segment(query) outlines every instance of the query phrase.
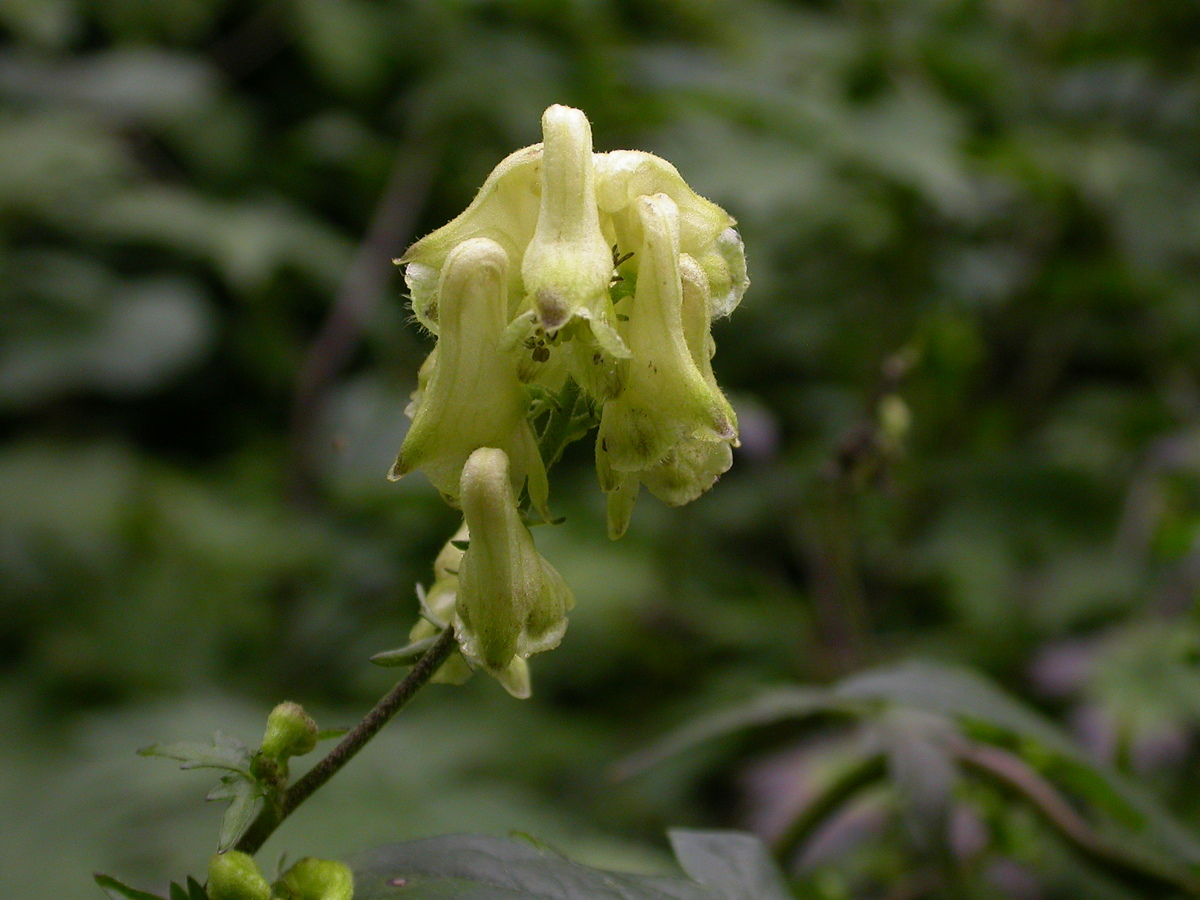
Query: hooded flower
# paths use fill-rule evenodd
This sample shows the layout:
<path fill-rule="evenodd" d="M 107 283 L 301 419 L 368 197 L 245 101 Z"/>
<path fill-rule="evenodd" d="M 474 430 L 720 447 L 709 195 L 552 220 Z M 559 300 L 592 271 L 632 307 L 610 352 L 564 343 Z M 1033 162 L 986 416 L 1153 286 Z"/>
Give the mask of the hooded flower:
<path fill-rule="evenodd" d="M 625 331 L 631 354 L 621 395 L 604 405 L 597 443 L 597 466 L 605 491 L 616 488 L 613 474 L 632 474 L 657 464 L 686 440 L 729 442 L 736 440 L 736 420 L 731 407 L 692 355 L 684 330 L 681 272 L 677 205 L 664 193 L 636 200 L 641 225 L 640 268 Z M 700 352 L 707 364 L 706 349 Z"/>
<path fill-rule="evenodd" d="M 556 570 L 537 552 L 530 532 L 520 518 L 509 477 L 509 461 L 502 449 L 482 448 L 472 453 L 461 475 L 461 505 L 471 538 L 459 567 L 456 630 L 463 653 L 495 675 L 506 672 L 514 660 L 557 647 L 567 627 L 566 613 L 573 605 L 573 594 Z"/>
<path fill-rule="evenodd" d="M 458 504 L 460 474 L 469 455 L 480 446 L 502 447 L 512 461 L 512 489 L 519 492 L 527 477 L 530 499 L 545 518 L 548 488 L 545 471 L 535 439 L 526 418 L 528 397 L 517 376 L 515 357 L 501 345 L 507 318 L 508 256 L 500 245 L 488 238 L 473 238 L 458 245 L 447 257 L 439 282 L 439 338 L 425 383 L 420 385 L 413 407 L 413 420 L 389 476 L 393 480 L 420 468 L 451 504 Z"/>
<path fill-rule="evenodd" d="M 434 582 L 423 598 L 424 606 L 432 616 L 442 623 L 454 622 L 459 586 L 459 571 L 470 535 L 466 522 L 443 547 L 434 561 Z M 507 669 L 493 674 L 511 695 L 519 699 L 528 698 L 531 694 L 531 684 L 527 660 L 515 656 Z M 431 679 L 435 682 L 457 684 L 465 683 L 473 673 L 468 661 L 457 651 L 449 657 Z M 420 618 L 410 631 L 409 639 L 412 643 L 439 635 L 439 628 L 426 618 Z"/>
<path fill-rule="evenodd" d="M 597 204 L 604 217 L 611 217 L 615 238 L 622 248 L 633 248 L 640 242 L 640 221 L 635 202 L 641 197 L 662 193 L 671 198 L 678 210 L 680 251 L 688 254 L 698 263 L 708 282 L 709 318 L 716 318 L 730 314 L 739 303 L 749 284 L 742 241 L 734 227 L 736 221 L 719 206 L 696 194 L 670 163 L 651 153 L 619 150 L 595 155 Z"/>
<path fill-rule="evenodd" d="M 744 248 L 731 215 L 693 190 L 671 164 L 652 154 L 635 151 L 593 152 L 590 124 L 582 111 L 555 104 L 542 117 L 543 142 L 513 153 L 496 167 L 466 211 L 413 246 L 402 259 L 416 317 L 440 339 L 422 367 L 409 409 L 414 421 L 393 471 L 393 478 L 422 467 L 451 503 L 459 503 L 462 467 L 477 448 L 490 446 L 506 458 L 510 492 L 518 496 L 525 482 L 534 505 L 547 519 L 545 470 L 527 420 L 548 414 L 545 431 L 556 439 L 564 427 L 583 434 L 601 409 L 595 461 L 602 486 L 608 494 L 610 536 L 624 532 L 642 485 L 670 506 L 691 502 L 730 467 L 738 433 L 734 412 L 713 378 L 710 322 L 733 311 L 748 287 Z M 485 627 L 475 627 L 477 656 L 495 675 L 503 658 L 521 661 L 511 627 L 480 619 Z M 463 580 L 446 581 L 460 621 L 470 626 L 479 610 L 460 603 Z M 579 386 L 583 403 L 562 404 Z M 440 602 L 441 577 L 429 597 Z M 527 645 L 531 634 L 550 631 L 520 631 Z"/>
<path fill-rule="evenodd" d="M 419 322 L 436 335 L 440 332 L 439 286 L 441 269 L 455 247 L 471 238 L 485 237 L 499 244 L 511 260 L 520 260 L 533 234 L 538 218 L 538 176 L 543 146 L 536 144 L 514 152 L 496 166 L 465 211 L 450 222 L 413 244 L 396 263 L 404 267 L 405 280 L 411 296 L 412 309 Z M 507 273 L 508 295 L 515 307 L 522 300 L 519 266 L 512 266 Z M 505 322 L 516 312 L 515 308 L 506 311 Z"/>
<path fill-rule="evenodd" d="M 596 198 L 591 129 L 585 114 L 575 109 L 558 105 L 549 107 L 542 117 L 543 138 L 540 180 L 541 194 L 536 230 L 526 249 L 521 269 L 528 310 L 515 325 L 514 336 L 525 340 L 533 329 L 562 340 L 568 370 L 595 396 L 604 397 L 615 393 L 614 372 L 616 361 L 629 355 L 626 347 L 614 327 L 615 319 L 609 289 L 614 270 L 613 250 L 602 232 Z"/>
<path fill-rule="evenodd" d="M 609 536 L 616 540 L 626 531 L 642 482 L 658 499 L 671 506 L 680 506 L 692 501 L 709 489 L 732 464 L 732 446 L 736 446 L 736 417 L 721 393 L 712 370 L 711 361 L 715 348 L 710 332 L 708 311 L 711 307 L 707 277 L 696 261 L 682 253 L 679 258 L 681 292 L 680 322 L 684 341 L 689 355 L 704 382 L 723 405 L 735 432 L 732 438 L 712 440 L 710 436 L 687 436 L 670 449 L 657 463 L 635 472 L 615 472 L 599 448 L 597 452 L 598 465 L 609 467 L 601 470 L 602 484 L 607 476 L 611 488 L 608 498 Z"/>

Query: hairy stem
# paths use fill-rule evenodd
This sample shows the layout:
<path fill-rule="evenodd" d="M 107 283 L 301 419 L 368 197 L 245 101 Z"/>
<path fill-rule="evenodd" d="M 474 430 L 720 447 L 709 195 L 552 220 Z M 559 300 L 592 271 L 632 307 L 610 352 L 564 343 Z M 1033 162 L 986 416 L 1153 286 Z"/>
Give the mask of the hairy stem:
<path fill-rule="evenodd" d="M 432 677 L 457 646 L 452 628 L 447 628 L 433 646 L 419 659 L 411 670 L 321 761 L 285 791 L 278 804 L 267 804 L 237 843 L 236 849 L 247 854 L 255 854 L 286 818 L 355 756 Z"/>

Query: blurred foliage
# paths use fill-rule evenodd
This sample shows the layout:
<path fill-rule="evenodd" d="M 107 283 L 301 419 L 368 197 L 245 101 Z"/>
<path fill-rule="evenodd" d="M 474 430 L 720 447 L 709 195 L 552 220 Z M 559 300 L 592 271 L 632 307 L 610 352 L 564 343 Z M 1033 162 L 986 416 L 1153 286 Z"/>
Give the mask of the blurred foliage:
<path fill-rule="evenodd" d="M 357 771 L 352 767 L 277 840 L 322 856 L 447 830 L 528 829 L 598 864 L 651 866 L 664 824 L 785 829 L 761 784 L 804 785 L 854 754 L 836 741 L 768 727 L 732 749 L 706 748 L 617 786 L 605 781 L 606 767 L 656 734 L 766 682 L 827 683 L 875 664 L 918 655 L 980 669 L 1068 730 L 1088 758 L 1138 781 L 1181 821 L 1200 828 L 1200 620 L 1200 157 L 1200 7 L 1180 1 L 1045 3 L 1028 0 L 562 0 L 0 0 L 0 695 L 10 724 L 0 758 L 5 806 L 31 813 L 0 841 L 0 895 L 96 897 L 86 873 L 101 866 L 144 881 L 202 871 L 219 813 L 189 808 L 203 790 L 131 753 L 152 739 L 204 739 L 216 726 L 252 739 L 267 709 L 286 696 L 350 721 L 389 684 L 365 658 L 402 641 L 416 615 L 412 591 L 456 521 L 423 481 L 385 482 L 425 343 L 409 321 L 389 259 L 460 210 L 497 159 L 536 139 L 540 110 L 556 101 L 586 109 L 600 150 L 629 146 L 659 153 L 740 220 L 754 283 L 741 310 L 718 328 L 716 368 L 739 410 L 744 440 L 733 470 L 701 501 L 678 511 L 643 502 L 624 541 L 606 544 L 601 499 L 586 453 L 568 451 L 551 505 L 569 521 L 536 537 L 580 598 L 564 646 L 535 664 L 535 700 L 520 707 L 487 683 L 433 691 Z M 852 807 L 796 865 L 812 897 L 929 896 L 927 848 Z M 1018 805 L 989 794 L 1000 856 L 956 896 L 1127 896 L 1127 890 L 1072 861 Z"/>

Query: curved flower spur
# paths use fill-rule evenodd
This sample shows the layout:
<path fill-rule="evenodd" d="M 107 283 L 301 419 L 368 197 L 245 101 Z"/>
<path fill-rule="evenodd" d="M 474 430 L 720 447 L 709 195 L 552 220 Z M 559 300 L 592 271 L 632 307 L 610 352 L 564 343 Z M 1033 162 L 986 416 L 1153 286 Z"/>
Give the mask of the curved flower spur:
<path fill-rule="evenodd" d="M 454 559 L 454 572 L 442 565 L 412 639 L 423 644 L 453 624 L 462 653 L 438 675 L 456 681 L 478 666 L 499 679 L 515 696 L 529 695 L 527 656 L 556 646 L 565 629 L 572 595 L 560 575 L 538 554 L 520 511 L 523 490 L 533 511 L 549 522 L 547 470 L 566 443 L 583 437 L 599 424 L 595 453 L 599 481 L 608 498 L 608 533 L 614 539 L 625 533 L 642 484 L 663 502 L 679 506 L 699 497 L 731 466 L 738 420 L 713 376 L 711 322 L 736 308 L 748 286 L 743 246 L 732 216 L 691 189 L 670 162 L 640 151 L 593 152 L 590 123 L 581 111 L 555 104 L 542 117 L 543 142 L 515 152 L 499 163 L 463 214 L 414 244 L 401 258 L 415 316 L 438 340 L 422 368 L 408 413 L 413 420 L 390 477 L 422 469 L 451 506 L 462 507 L 470 533 L 456 535 L 441 556 Z M 396 661 L 409 658 L 406 649 L 379 655 Z"/>

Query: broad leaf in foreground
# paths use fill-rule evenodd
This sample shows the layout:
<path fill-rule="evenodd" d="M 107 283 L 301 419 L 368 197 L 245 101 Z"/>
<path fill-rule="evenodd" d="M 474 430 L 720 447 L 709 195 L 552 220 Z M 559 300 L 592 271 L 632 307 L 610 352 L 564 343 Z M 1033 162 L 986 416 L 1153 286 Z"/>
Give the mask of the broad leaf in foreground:
<path fill-rule="evenodd" d="M 789 896 L 782 873 L 761 841 L 753 835 L 727 831 L 704 831 L 677 829 L 668 833 L 677 861 L 685 873 L 695 881 L 724 900 L 787 900 Z"/>
<path fill-rule="evenodd" d="M 685 876 L 634 875 L 595 869 L 570 860 L 548 848 L 519 839 L 469 835 L 456 835 L 384 846 L 360 856 L 354 866 L 357 900 L 622 900 L 787 900 L 784 878 L 756 837 L 734 832 L 705 832 L 673 831 L 670 838 Z"/>

